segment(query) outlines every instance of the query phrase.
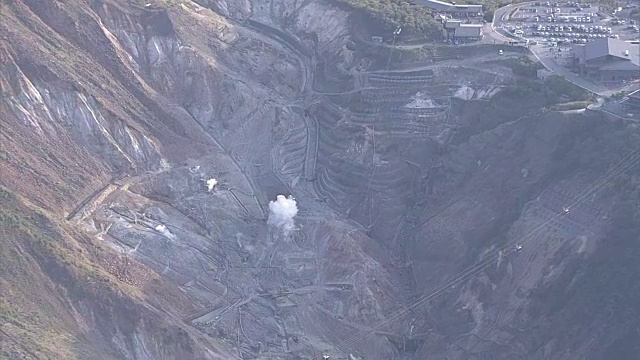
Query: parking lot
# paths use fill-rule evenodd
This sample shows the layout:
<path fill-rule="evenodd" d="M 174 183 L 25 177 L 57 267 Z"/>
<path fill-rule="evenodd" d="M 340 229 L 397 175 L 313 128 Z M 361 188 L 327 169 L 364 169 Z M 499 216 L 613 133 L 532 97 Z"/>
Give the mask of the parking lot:
<path fill-rule="evenodd" d="M 639 29 L 633 20 L 619 19 L 613 16 L 600 13 L 598 6 L 592 6 L 588 3 L 570 2 L 559 3 L 555 2 L 536 2 L 518 8 L 500 25 L 506 30 L 519 37 L 527 39 L 534 44 L 546 45 L 550 47 L 574 44 L 583 44 L 596 39 L 609 37 L 624 40 L 637 40 Z"/>
<path fill-rule="evenodd" d="M 564 78 L 578 86 L 600 95 L 608 96 L 637 83 L 629 83 L 623 79 L 617 79 L 612 76 L 608 79 L 583 76 L 576 64 L 575 46 L 606 38 L 612 38 L 637 44 L 640 36 L 638 25 L 630 17 L 630 12 L 638 8 L 638 4 L 631 2 L 611 12 L 606 13 L 596 6 L 581 2 L 529 2 L 515 5 L 508 5 L 496 11 L 492 25 L 493 35 L 493 41 L 503 41 L 515 45 L 528 47 L 538 61 L 549 71 Z"/>

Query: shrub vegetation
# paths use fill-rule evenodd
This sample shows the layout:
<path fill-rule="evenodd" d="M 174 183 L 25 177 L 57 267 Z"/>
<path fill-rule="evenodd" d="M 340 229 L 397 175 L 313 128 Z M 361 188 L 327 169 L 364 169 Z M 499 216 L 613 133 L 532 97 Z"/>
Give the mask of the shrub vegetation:
<path fill-rule="evenodd" d="M 339 3 L 360 11 L 377 25 L 382 26 L 385 30 L 390 32 L 398 27 L 402 27 L 403 31 L 423 33 L 434 36 L 441 33 L 442 26 L 434 19 L 432 10 L 423 6 L 415 5 L 403 0 L 335 0 Z"/>

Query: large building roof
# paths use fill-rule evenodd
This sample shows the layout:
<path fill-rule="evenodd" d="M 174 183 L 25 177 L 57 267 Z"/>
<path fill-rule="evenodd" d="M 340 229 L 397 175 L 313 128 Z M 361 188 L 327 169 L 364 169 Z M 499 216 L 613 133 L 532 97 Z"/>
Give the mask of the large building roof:
<path fill-rule="evenodd" d="M 482 25 L 470 24 L 462 24 L 456 28 L 455 29 L 454 36 L 457 37 L 479 37 L 482 33 Z"/>
<path fill-rule="evenodd" d="M 454 29 L 460 26 L 463 23 L 459 20 L 447 20 L 445 23 L 445 28 L 450 29 Z"/>
<path fill-rule="evenodd" d="M 640 46 L 616 39 L 610 38 L 605 38 L 601 39 L 597 39 L 584 45 L 575 46 L 575 53 L 581 62 L 587 62 L 592 60 L 609 56 L 631 61 L 631 63 L 637 66 L 640 65 Z"/>
<path fill-rule="evenodd" d="M 414 4 L 421 5 L 430 8 L 434 10 L 443 12 L 462 13 L 482 13 L 482 5 L 455 4 L 437 0 L 412 0 L 411 2 Z"/>
<path fill-rule="evenodd" d="M 615 59 L 604 64 L 599 67 L 602 70 L 610 70 L 633 71 L 640 71 L 640 67 L 638 64 L 631 61 L 627 61 L 620 59 Z"/>

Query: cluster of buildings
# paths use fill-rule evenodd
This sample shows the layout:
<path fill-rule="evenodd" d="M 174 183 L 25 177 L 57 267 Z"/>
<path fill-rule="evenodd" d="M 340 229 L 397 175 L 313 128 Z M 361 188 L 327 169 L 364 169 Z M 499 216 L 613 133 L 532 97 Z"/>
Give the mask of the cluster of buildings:
<path fill-rule="evenodd" d="M 438 13 L 446 31 L 447 36 L 447 40 L 457 43 L 471 42 L 480 40 L 483 36 L 482 29 L 482 24 L 473 24 L 468 21 L 471 18 L 481 17 L 483 13 L 482 5 L 458 4 L 437 0 L 413 0 L 412 4 L 423 6 L 431 9 Z"/>
<path fill-rule="evenodd" d="M 462 43 L 478 41 L 483 38 L 483 24 L 479 23 L 472 23 L 473 18 L 479 18 L 483 16 L 483 5 L 461 4 L 452 3 L 438 0 L 408 0 L 413 6 L 422 6 L 434 10 L 436 18 L 443 24 L 446 35 L 445 41 L 458 44 Z M 384 40 L 382 36 L 371 36 L 372 42 L 382 43 Z"/>
<path fill-rule="evenodd" d="M 478 24 L 464 23 L 460 20 L 448 19 L 444 21 L 444 27 L 446 31 L 448 39 L 454 41 L 452 42 L 461 43 L 472 42 L 481 40 L 483 36 L 483 24 Z"/>

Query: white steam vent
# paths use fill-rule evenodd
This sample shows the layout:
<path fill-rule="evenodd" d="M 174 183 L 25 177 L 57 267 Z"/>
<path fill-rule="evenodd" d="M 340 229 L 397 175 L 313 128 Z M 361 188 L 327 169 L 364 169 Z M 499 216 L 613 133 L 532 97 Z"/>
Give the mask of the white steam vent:
<path fill-rule="evenodd" d="M 218 182 L 215 178 L 211 178 L 206 181 L 206 184 L 209 192 L 211 192 L 215 189 L 214 188 L 218 183 Z"/>
<path fill-rule="evenodd" d="M 286 235 L 295 228 L 294 219 L 298 211 L 295 199 L 291 196 L 286 197 L 283 195 L 277 195 L 276 201 L 269 201 L 269 214 L 267 224 L 279 227 Z"/>
<path fill-rule="evenodd" d="M 175 238 L 175 235 L 170 232 L 164 224 L 160 224 L 155 227 L 155 229 L 156 231 L 167 237 L 172 239 Z"/>

